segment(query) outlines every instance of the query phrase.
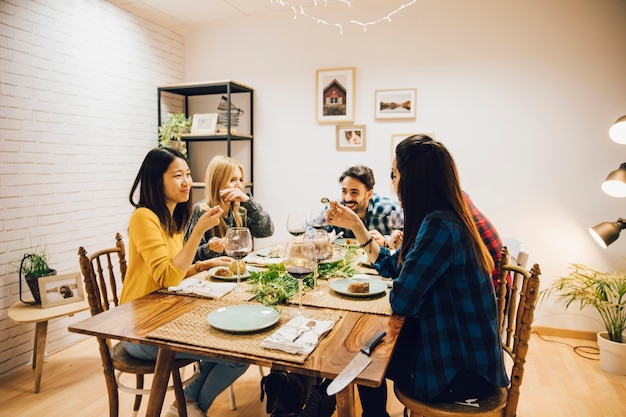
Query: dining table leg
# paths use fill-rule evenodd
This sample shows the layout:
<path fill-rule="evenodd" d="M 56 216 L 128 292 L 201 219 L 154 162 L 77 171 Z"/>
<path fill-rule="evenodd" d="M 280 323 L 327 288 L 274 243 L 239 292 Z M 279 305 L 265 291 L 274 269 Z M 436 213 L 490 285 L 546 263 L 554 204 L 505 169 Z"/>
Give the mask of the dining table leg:
<path fill-rule="evenodd" d="M 355 384 L 350 382 L 345 388 L 340 391 L 336 393 L 337 417 L 356 417 L 355 390 Z"/>
<path fill-rule="evenodd" d="M 146 413 L 146 417 L 159 417 L 161 413 L 169 379 L 171 372 L 175 354 L 173 350 L 160 347 L 157 356 L 154 375 L 149 397 L 148 405 Z"/>

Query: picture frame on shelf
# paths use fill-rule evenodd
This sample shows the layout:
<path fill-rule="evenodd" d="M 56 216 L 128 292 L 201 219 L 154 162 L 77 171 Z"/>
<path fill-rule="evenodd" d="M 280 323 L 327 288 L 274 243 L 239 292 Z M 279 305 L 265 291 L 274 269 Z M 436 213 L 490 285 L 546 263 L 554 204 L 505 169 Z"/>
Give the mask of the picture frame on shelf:
<path fill-rule="evenodd" d="M 366 125 L 336 125 L 336 151 L 366 151 Z"/>
<path fill-rule="evenodd" d="M 355 86 L 355 68 L 336 68 L 334 69 L 320 69 L 316 71 L 316 115 L 318 123 L 354 122 Z"/>
<path fill-rule="evenodd" d="M 42 308 L 46 308 L 64 304 L 79 302 L 85 299 L 80 272 L 46 276 L 38 278 L 38 282 Z"/>
<path fill-rule="evenodd" d="M 215 135 L 218 117 L 218 113 L 205 113 L 201 114 L 194 114 L 192 119 L 191 134 L 194 135 Z"/>
<path fill-rule="evenodd" d="M 416 120 L 416 89 L 396 89 L 394 90 L 377 90 L 375 93 L 375 119 L 380 120 Z"/>

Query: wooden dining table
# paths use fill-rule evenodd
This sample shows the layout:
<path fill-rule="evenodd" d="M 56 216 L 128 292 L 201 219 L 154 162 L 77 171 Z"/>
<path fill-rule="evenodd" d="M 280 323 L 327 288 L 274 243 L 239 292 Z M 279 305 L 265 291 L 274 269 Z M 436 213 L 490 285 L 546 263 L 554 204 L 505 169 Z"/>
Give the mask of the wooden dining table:
<path fill-rule="evenodd" d="M 322 338 L 314 350 L 301 363 L 278 359 L 261 351 L 254 355 L 244 353 L 235 349 L 221 349 L 151 337 L 149 334 L 182 316 L 199 308 L 211 308 L 211 304 L 219 300 L 159 292 L 155 292 L 71 325 L 69 331 L 93 336 L 156 346 L 159 350 L 146 416 L 151 417 L 160 416 L 168 381 L 176 352 L 185 352 L 257 365 L 316 377 L 335 378 L 377 330 L 387 332 L 384 340 L 371 354 L 372 362 L 353 382 L 336 394 L 338 417 L 356 417 L 355 384 L 377 387 L 384 383 L 386 371 L 404 321 L 402 316 L 376 314 L 368 312 L 342 311 L 340 317 L 328 334 Z"/>

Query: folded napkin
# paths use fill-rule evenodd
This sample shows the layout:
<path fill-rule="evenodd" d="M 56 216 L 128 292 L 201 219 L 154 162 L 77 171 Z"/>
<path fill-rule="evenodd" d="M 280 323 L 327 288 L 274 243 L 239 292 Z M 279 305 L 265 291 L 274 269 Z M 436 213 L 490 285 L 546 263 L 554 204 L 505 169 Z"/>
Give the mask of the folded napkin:
<path fill-rule="evenodd" d="M 252 252 L 242 259 L 246 262 L 246 264 L 265 266 L 272 264 L 276 264 L 280 263 L 284 260 L 279 257 L 271 257 L 264 254 L 260 255 L 258 253 Z"/>
<path fill-rule="evenodd" d="M 181 280 L 180 285 L 168 287 L 168 291 L 174 292 L 180 294 L 194 294 L 214 298 L 220 298 L 236 287 L 236 283 L 215 283 L 200 279 L 191 277 Z"/>
<path fill-rule="evenodd" d="M 301 316 L 297 316 L 281 327 L 271 335 L 262 341 L 259 346 L 270 349 L 276 349 L 295 354 L 308 354 L 313 351 L 318 343 L 320 336 L 331 330 L 334 324 L 332 320 L 325 321 L 321 320 L 315 320 Z"/>

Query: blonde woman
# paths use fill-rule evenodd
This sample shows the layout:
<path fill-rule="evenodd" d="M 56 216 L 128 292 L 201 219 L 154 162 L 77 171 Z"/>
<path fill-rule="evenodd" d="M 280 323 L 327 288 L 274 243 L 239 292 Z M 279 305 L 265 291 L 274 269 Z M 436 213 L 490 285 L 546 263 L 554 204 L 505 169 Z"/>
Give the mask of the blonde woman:
<path fill-rule="evenodd" d="M 198 272 L 209 268 L 202 262 L 222 255 L 224 251 L 224 237 L 229 227 L 248 227 L 253 237 L 261 238 L 271 236 L 274 231 L 274 226 L 269 214 L 255 201 L 251 195 L 244 192 L 244 171 L 242 165 L 235 159 L 221 155 L 217 155 L 208 164 L 205 177 L 206 181 L 205 187 L 206 199 L 194 205 L 191 218 L 185 232 L 185 240 L 189 237 L 197 222 L 208 207 L 219 206 L 224 211 L 218 225 L 206 231 L 199 244 L 194 260 L 197 264 Z"/>

